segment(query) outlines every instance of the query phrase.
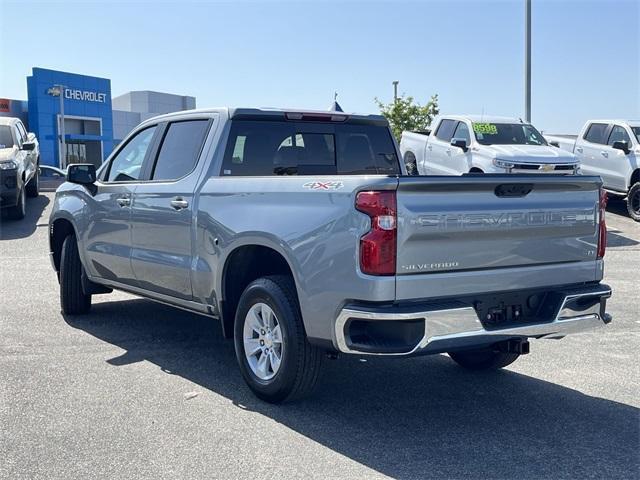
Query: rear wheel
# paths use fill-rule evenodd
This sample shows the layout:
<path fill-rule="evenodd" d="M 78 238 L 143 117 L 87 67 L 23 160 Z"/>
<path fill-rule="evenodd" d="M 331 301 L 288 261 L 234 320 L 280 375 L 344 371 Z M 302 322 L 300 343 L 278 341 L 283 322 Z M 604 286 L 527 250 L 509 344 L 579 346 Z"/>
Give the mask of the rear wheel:
<path fill-rule="evenodd" d="M 321 365 L 322 357 L 322 350 L 310 344 L 307 340 L 292 278 L 285 276 L 270 276 L 255 280 L 245 290 L 240 299 L 235 319 L 234 336 L 236 355 L 243 378 L 256 396 L 268 402 L 277 403 L 299 399 L 309 394 L 314 388 Z"/>
<path fill-rule="evenodd" d="M 447 354 L 462 367 L 472 370 L 486 370 L 497 369 L 505 367 L 517 360 L 520 355 L 517 353 L 507 353 L 496 351 L 491 348 L 486 348 L 482 349 L 472 350 L 457 352 L 451 352 Z"/>
<path fill-rule="evenodd" d="M 627 198 L 627 209 L 629 214 L 633 220 L 640 222 L 640 182 L 636 182 L 636 183 L 632 185 L 628 193 Z"/>
<path fill-rule="evenodd" d="M 407 174 L 411 176 L 415 176 L 419 174 L 418 172 L 416 159 L 413 153 L 409 152 L 407 152 L 406 151 L 404 161 L 405 159 L 405 164 L 407 172 Z"/>
<path fill-rule="evenodd" d="M 39 168 L 36 168 L 36 172 L 32 178 L 27 184 L 25 188 L 26 188 L 26 195 L 32 198 L 38 197 L 39 193 Z"/>
<path fill-rule="evenodd" d="M 23 186 L 19 192 L 18 200 L 16 205 L 7 209 L 7 214 L 10 219 L 19 220 L 24 218 L 26 214 L 26 202 L 25 187 Z"/>
<path fill-rule="evenodd" d="M 79 256 L 77 242 L 74 234 L 66 236 L 62 248 L 60 267 L 60 294 L 61 306 L 64 313 L 72 315 L 86 313 L 90 310 L 91 304 L 91 295 L 85 294 L 82 285 L 82 277 L 83 267 Z"/>

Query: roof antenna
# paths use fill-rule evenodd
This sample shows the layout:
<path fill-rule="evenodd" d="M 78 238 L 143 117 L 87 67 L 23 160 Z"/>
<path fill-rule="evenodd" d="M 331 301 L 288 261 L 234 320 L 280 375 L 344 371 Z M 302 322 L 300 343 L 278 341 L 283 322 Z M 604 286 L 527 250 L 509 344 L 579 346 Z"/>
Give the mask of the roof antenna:
<path fill-rule="evenodd" d="M 334 100 L 332 104 L 329 109 L 329 111 L 343 112 L 343 110 L 337 101 L 338 91 L 334 92 Z"/>

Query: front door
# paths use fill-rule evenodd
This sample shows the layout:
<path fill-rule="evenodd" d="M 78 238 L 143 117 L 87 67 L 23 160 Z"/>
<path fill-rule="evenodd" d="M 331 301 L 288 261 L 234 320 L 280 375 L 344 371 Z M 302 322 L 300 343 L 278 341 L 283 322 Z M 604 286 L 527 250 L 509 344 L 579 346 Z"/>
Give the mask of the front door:
<path fill-rule="evenodd" d="M 200 172 L 198 162 L 211 121 L 207 118 L 173 122 L 163 125 L 162 138 L 155 161 L 150 162 L 144 178 L 149 179 L 139 185 L 135 192 L 132 204 L 132 246 L 131 259 L 133 271 L 141 287 L 148 290 L 186 300 L 192 299 L 191 273 L 193 256 L 192 249 L 192 230 L 194 194 Z"/>
<path fill-rule="evenodd" d="M 113 156 L 105 172 L 96 183 L 97 193 L 91 197 L 93 204 L 90 209 L 90 215 L 87 219 L 86 233 L 84 239 L 87 261 L 85 266 L 91 275 L 129 285 L 137 284 L 131 265 L 131 207 L 133 195 L 139 184 L 145 159 L 149 154 L 156 129 L 155 125 L 137 133 Z"/>

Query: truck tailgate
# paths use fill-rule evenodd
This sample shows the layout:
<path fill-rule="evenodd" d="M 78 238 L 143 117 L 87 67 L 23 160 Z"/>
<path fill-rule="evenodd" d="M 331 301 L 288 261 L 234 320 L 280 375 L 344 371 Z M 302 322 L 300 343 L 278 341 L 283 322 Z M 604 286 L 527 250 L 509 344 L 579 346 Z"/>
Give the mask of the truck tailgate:
<path fill-rule="evenodd" d="M 397 275 L 435 274 L 443 272 L 493 270 L 517 267 L 591 261 L 595 262 L 597 252 L 600 178 L 584 176 L 493 175 L 467 175 L 460 177 L 400 177 L 397 192 L 398 222 Z"/>

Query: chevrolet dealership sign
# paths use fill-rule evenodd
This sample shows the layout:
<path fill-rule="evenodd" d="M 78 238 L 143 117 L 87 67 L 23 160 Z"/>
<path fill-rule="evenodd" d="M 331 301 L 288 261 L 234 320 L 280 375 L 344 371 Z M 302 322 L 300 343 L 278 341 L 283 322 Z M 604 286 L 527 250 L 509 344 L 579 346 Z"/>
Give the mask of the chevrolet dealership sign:
<path fill-rule="evenodd" d="M 66 99 L 72 99 L 76 100 L 93 102 L 104 103 L 106 102 L 106 94 L 93 91 L 89 91 L 77 89 L 65 88 L 64 91 L 64 95 Z"/>

